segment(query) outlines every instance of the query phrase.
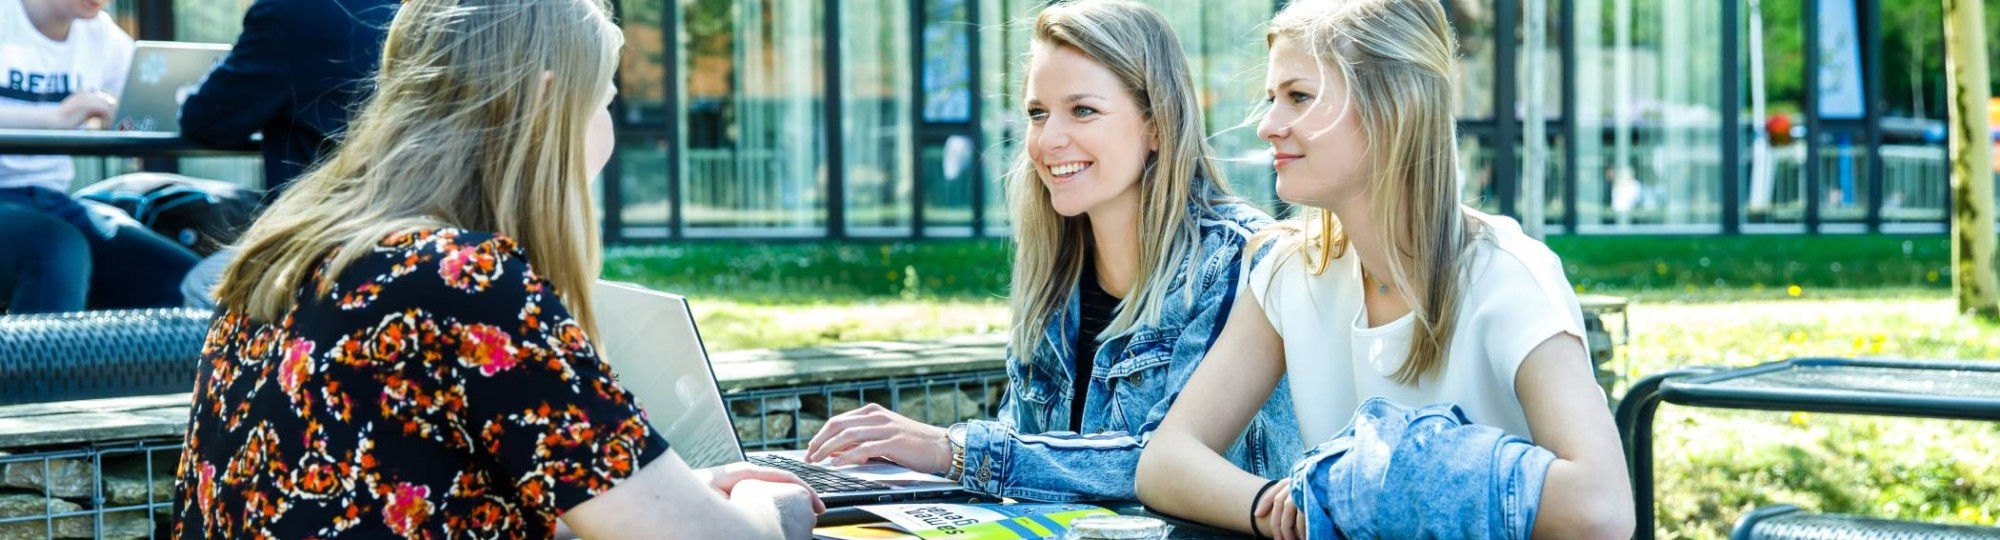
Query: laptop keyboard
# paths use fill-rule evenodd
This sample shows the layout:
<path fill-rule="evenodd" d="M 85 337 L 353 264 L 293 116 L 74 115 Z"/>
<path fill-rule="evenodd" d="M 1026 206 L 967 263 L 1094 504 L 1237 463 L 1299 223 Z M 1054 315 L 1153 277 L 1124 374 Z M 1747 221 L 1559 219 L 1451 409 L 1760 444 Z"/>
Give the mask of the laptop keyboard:
<path fill-rule="evenodd" d="M 749 456 L 749 461 L 754 464 L 790 472 L 802 479 L 818 493 L 834 493 L 891 490 L 890 486 L 858 478 L 853 476 L 786 457 L 770 455 Z"/>

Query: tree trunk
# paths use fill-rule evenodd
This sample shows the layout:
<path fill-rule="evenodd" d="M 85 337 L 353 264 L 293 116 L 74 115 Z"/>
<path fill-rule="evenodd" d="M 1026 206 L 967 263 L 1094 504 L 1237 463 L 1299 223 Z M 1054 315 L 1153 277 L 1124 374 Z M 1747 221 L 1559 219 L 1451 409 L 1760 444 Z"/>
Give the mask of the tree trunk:
<path fill-rule="evenodd" d="M 1992 144 L 1988 113 L 1990 95 L 1982 0 L 1943 0 L 1945 23 L 1950 179 L 1952 193 L 1953 281 L 1960 313 L 1973 313 L 1990 320 L 2000 318 L 2000 291 L 1996 291 L 1994 207 L 1994 174 L 1991 165 Z"/>

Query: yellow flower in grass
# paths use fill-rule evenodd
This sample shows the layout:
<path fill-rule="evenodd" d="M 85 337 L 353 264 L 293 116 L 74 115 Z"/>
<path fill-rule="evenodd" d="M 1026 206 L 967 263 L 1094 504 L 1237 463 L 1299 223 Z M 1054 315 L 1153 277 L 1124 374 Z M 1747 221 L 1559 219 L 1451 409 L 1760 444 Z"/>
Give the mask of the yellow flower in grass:
<path fill-rule="evenodd" d="M 1796 411 L 1791 413 L 1789 420 L 1791 424 L 1802 427 L 1806 426 L 1809 419 L 1808 413 L 1800 411 Z"/>
<path fill-rule="evenodd" d="M 1963 522 L 1984 525 L 1991 525 L 1995 522 L 1991 514 L 1973 506 L 1965 506 L 1959 508 L 1957 512 L 1957 518 Z"/>
<path fill-rule="evenodd" d="M 1787 290 L 1788 296 L 1796 298 L 1802 295 L 1803 290 L 1801 286 L 1795 284 L 1788 287 Z"/>

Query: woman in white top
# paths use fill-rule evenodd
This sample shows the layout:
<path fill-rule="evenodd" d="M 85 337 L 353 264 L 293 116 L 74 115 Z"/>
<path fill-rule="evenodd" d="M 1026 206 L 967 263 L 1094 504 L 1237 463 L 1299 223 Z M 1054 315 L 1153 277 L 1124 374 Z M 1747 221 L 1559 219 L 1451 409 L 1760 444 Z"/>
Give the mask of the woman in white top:
<path fill-rule="evenodd" d="M 1273 146 L 1280 198 L 1309 209 L 1303 216 L 1267 230 L 1226 328 L 1150 441 L 1139 467 L 1138 489 L 1143 502 L 1164 512 L 1242 531 L 1292 538 L 1302 534 L 1288 487 L 1242 472 L 1218 455 L 1287 374 L 1304 442 L 1309 447 L 1340 432 L 1362 400 L 1383 396 L 1411 406 L 1448 402 L 1460 404 L 1470 420 L 1526 438 L 1553 452 L 1532 533 L 1539 538 L 1626 538 L 1635 530 L 1629 482 L 1616 429 L 1586 357 L 1578 305 L 1555 255 L 1511 219 L 1479 213 L 1460 204 L 1452 99 L 1454 38 L 1435 0 L 1350 0 L 1294 3 L 1271 22 L 1267 91 L 1272 104 L 1258 131 Z"/>

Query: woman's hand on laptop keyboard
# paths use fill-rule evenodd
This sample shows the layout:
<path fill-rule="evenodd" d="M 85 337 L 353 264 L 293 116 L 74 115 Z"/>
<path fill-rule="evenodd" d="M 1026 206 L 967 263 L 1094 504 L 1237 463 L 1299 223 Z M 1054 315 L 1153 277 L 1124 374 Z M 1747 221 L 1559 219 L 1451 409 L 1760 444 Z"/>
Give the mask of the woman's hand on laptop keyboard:
<path fill-rule="evenodd" d="M 726 497 L 733 497 L 736 486 L 748 479 L 776 484 L 791 484 L 804 489 L 810 501 L 811 510 L 815 514 L 825 513 L 826 506 L 813 491 L 811 486 L 790 472 L 740 462 L 710 468 L 694 470 L 696 476 L 714 488 Z"/>
<path fill-rule="evenodd" d="M 878 458 L 887 460 L 916 471 L 928 473 L 942 473 L 950 467 L 951 453 L 946 429 L 918 422 L 873 403 L 839 415 L 828 421 L 807 447 L 806 462 L 817 464 L 831 456 L 834 465 L 854 465 Z"/>

